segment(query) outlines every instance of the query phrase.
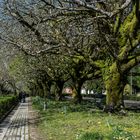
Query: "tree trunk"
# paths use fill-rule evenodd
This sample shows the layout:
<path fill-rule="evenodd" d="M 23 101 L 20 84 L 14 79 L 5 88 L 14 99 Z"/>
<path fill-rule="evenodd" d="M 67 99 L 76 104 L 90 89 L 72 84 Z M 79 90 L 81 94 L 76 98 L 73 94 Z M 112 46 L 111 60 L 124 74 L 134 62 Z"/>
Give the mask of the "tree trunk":
<path fill-rule="evenodd" d="M 46 96 L 49 100 L 51 97 L 51 87 L 52 83 L 51 82 L 47 82 L 46 84 L 46 88 L 47 92 Z"/>
<path fill-rule="evenodd" d="M 43 81 L 42 84 L 44 94 L 44 98 L 47 98 L 45 97 L 50 98 L 51 98 L 50 92 L 51 84 L 47 83 L 49 82 Z"/>
<path fill-rule="evenodd" d="M 38 82 L 37 80 L 37 87 L 38 93 L 40 97 L 44 97 L 44 92 L 42 84 L 42 82 Z"/>
<path fill-rule="evenodd" d="M 81 90 L 82 84 L 83 86 L 83 81 L 82 80 L 78 80 L 74 82 L 74 86 L 72 96 L 73 94 L 73 99 L 75 103 L 81 103 L 82 99 Z"/>
<path fill-rule="evenodd" d="M 106 75 L 104 75 L 105 82 L 106 92 L 107 96 L 106 94 L 106 104 L 105 111 L 109 112 L 113 112 L 119 110 L 124 106 L 123 97 L 123 92 L 125 84 L 125 78 L 123 74 L 120 73 L 118 69 L 116 63 L 114 64 L 110 67 L 109 66 L 109 70 L 108 67 L 106 71 L 108 71 Z"/>
<path fill-rule="evenodd" d="M 55 97 L 57 101 L 63 100 L 62 99 L 62 93 L 64 82 L 59 81 L 57 82 L 56 83 L 56 92 Z"/>

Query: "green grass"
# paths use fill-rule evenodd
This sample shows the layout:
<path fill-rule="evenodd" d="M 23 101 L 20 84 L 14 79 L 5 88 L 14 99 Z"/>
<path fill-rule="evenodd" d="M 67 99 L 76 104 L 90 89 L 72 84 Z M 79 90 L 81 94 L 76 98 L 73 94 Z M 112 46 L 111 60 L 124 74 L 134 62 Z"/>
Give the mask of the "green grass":
<path fill-rule="evenodd" d="M 44 137 L 44 140 L 140 140 L 140 113 L 129 112 L 128 115 L 124 116 L 115 115 L 103 113 L 103 112 L 95 108 L 93 103 L 84 103 L 81 105 L 75 105 L 69 102 L 63 102 L 47 101 L 47 107 L 48 107 L 46 111 L 40 110 L 41 119 L 40 124 L 39 122 L 38 127 L 40 131 Z M 38 108 L 39 104 L 35 104 L 36 108 Z M 39 108 L 40 109 L 41 109 L 41 104 Z"/>

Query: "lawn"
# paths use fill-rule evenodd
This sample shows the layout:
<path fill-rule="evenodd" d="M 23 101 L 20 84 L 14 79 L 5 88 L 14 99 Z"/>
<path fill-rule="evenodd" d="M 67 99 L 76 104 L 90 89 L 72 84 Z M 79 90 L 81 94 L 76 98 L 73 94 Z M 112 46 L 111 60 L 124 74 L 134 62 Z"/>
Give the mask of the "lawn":
<path fill-rule="evenodd" d="M 43 111 L 41 105 L 42 107 L 41 101 L 34 103 L 34 107 L 35 105 L 36 109 L 40 109 L 40 114 L 41 120 L 38 125 L 39 130 L 42 135 L 44 136 L 44 140 L 140 140 L 140 113 L 128 112 L 126 116 L 124 116 L 112 114 L 103 113 L 102 111 L 97 109 L 92 102 L 85 102 L 80 105 L 75 105 L 72 103 L 67 101 L 59 102 L 51 101 L 47 101 L 47 107 L 46 111 Z"/>

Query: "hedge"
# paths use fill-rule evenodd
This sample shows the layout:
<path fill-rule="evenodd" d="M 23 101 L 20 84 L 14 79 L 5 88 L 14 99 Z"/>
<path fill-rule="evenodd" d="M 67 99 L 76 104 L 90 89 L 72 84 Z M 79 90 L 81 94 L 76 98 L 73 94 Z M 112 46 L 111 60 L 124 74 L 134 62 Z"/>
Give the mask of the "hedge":
<path fill-rule="evenodd" d="M 17 97 L 15 96 L 3 96 L 1 97 L 0 98 L 0 121 L 3 117 L 3 115 L 4 117 L 6 113 L 7 114 L 17 103 Z"/>
<path fill-rule="evenodd" d="M 140 101 L 140 97 L 135 95 L 131 95 L 127 96 L 124 96 L 125 101 L 126 100 L 129 100 Z"/>

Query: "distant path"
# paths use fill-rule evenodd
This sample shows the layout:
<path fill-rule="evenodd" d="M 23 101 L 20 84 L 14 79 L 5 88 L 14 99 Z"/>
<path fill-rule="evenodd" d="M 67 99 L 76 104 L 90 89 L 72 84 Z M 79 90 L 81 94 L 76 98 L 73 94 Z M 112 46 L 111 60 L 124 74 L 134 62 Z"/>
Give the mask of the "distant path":
<path fill-rule="evenodd" d="M 13 110 L 10 114 L 0 125 L 0 140 L 29 140 L 28 129 L 28 99 L 26 99 L 26 103 L 20 103 L 19 107 L 18 108 Z"/>

